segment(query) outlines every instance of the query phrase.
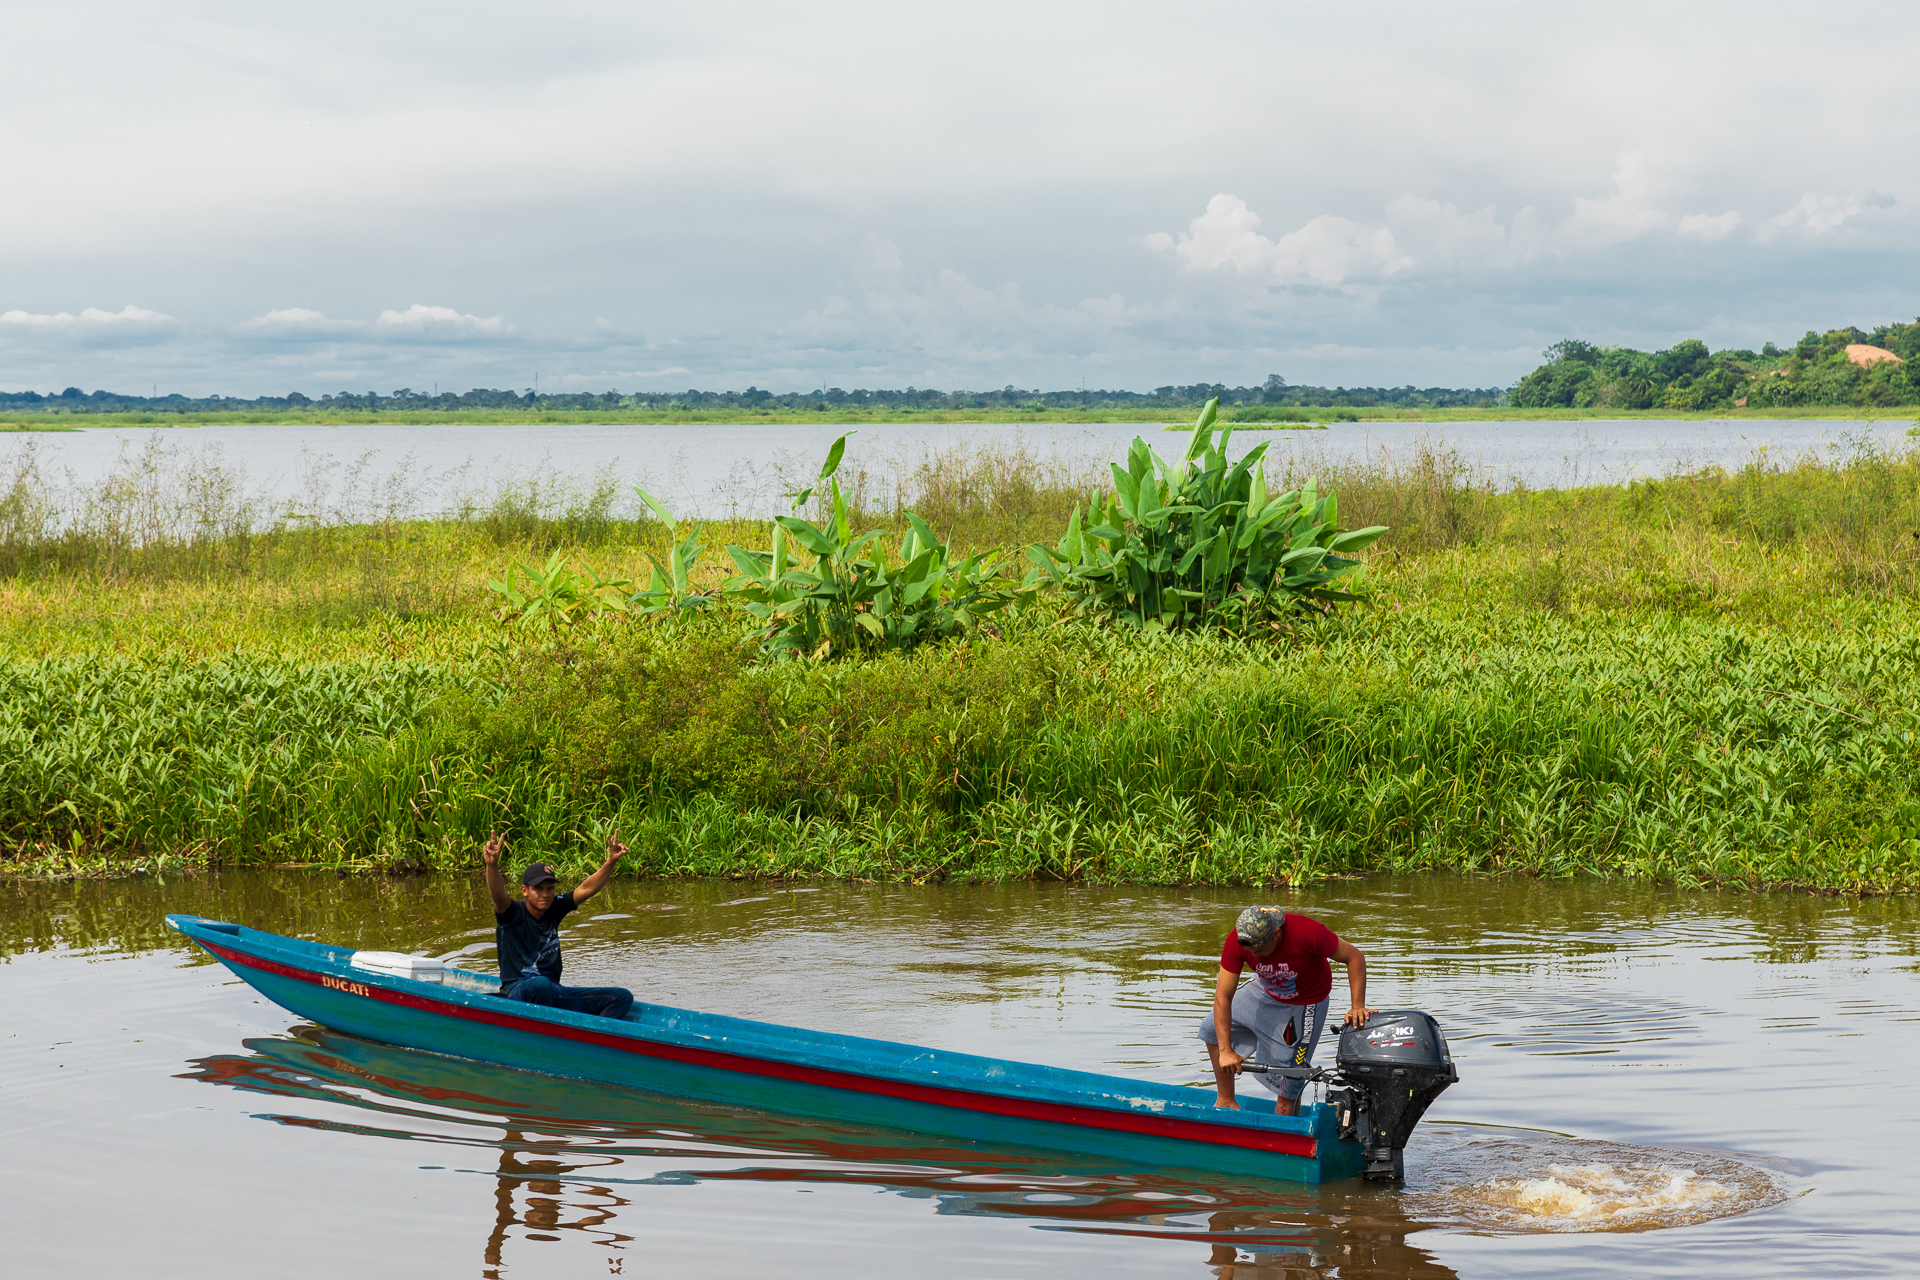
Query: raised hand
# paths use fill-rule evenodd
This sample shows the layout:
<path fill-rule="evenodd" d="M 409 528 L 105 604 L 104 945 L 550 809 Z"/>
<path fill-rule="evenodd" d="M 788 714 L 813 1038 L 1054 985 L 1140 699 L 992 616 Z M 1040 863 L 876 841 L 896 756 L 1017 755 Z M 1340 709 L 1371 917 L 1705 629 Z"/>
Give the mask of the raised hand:
<path fill-rule="evenodd" d="M 483 863 L 489 867 L 496 867 L 501 854 L 505 847 L 505 838 L 503 834 L 493 831 L 481 852 Z"/>
<path fill-rule="evenodd" d="M 628 852 L 627 846 L 620 842 L 616 831 L 609 831 L 606 843 L 607 862 L 610 864 L 616 861 Z"/>

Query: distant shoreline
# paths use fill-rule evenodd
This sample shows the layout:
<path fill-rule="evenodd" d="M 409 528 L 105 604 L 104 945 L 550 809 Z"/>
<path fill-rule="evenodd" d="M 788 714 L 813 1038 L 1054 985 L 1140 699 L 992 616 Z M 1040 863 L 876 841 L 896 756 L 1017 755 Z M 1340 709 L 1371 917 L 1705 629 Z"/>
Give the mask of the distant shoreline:
<path fill-rule="evenodd" d="M 694 424 L 729 425 L 811 424 L 816 425 L 909 424 L 1011 424 L 1040 426 L 1104 423 L 1133 423 L 1176 426 L 1188 424 L 1200 408 L 1195 405 L 1182 422 L 1181 411 L 1116 409 L 1024 411 L 896 410 L 819 412 L 806 410 L 649 412 L 630 410 L 510 410 L 255 412 L 173 414 L 153 412 L 101 413 L 0 413 L 0 432 L 68 431 L 112 427 L 240 425 L 459 424 L 486 425 L 595 424 L 644 426 Z M 1262 422 L 1233 423 L 1237 429 L 1324 423 L 1334 426 L 1371 422 L 1593 421 L 1625 420 L 1746 421 L 1779 420 L 1883 421 L 1920 420 L 1920 408 L 1913 406 L 1831 406 L 1693 411 L 1499 407 L 1428 409 L 1292 406 L 1280 406 Z"/>

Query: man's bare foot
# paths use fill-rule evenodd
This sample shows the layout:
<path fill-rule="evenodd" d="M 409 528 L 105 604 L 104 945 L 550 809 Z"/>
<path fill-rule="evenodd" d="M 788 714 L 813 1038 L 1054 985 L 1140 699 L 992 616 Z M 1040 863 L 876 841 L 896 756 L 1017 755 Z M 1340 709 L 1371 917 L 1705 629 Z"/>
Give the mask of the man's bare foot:
<path fill-rule="evenodd" d="M 1239 1110 L 1240 1106 L 1236 1100 L 1229 1098 L 1221 1098 L 1216 1101 L 1216 1108 Z"/>

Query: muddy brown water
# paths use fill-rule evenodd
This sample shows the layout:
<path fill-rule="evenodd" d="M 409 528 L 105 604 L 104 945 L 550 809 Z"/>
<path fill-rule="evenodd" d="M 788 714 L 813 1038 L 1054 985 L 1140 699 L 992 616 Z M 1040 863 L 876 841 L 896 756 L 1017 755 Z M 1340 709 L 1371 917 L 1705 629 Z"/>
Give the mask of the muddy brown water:
<path fill-rule="evenodd" d="M 1287 897 L 1368 952 L 1374 1004 L 1427 1008 L 1447 1028 L 1462 1078 L 1414 1135 L 1405 1188 L 1300 1185 L 1129 1167 L 1037 1151 L 954 1144 L 755 1111 L 749 1085 L 730 1108 L 374 1046 L 309 1025 L 276 1008 L 162 927 L 166 911 L 192 912 L 304 937 L 448 956 L 487 969 L 492 920 L 478 879 L 360 880 L 281 872 L 229 872 L 177 881 L 0 886 L 0 946 L 6 964 L 0 1090 L 14 1127 L 0 1184 L 9 1213 L 8 1276 L 591 1276 L 622 1275 L 1371 1277 L 1908 1275 L 1920 1267 L 1920 904 L 1435 877 L 1348 881 Z M 1040 886 L 909 887 L 623 882 L 568 922 L 567 980 L 622 983 L 652 1002 L 1178 1083 L 1205 1075 L 1193 1028 L 1207 1007 L 1219 941 L 1244 897 L 1228 892 Z"/>

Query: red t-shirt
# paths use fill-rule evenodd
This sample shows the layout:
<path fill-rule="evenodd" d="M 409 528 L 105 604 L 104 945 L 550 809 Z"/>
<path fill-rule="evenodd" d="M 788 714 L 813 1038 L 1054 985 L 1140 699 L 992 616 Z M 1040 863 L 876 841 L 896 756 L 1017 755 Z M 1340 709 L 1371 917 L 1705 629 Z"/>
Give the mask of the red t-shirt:
<path fill-rule="evenodd" d="M 1236 975 L 1251 967 L 1263 993 L 1279 1002 L 1296 1005 L 1314 1005 L 1327 998 L 1333 984 L 1329 962 L 1340 942 L 1330 929 L 1310 917 L 1286 912 L 1278 947 L 1264 959 L 1243 948 L 1234 933 L 1228 933 L 1221 952 L 1221 968 Z"/>

